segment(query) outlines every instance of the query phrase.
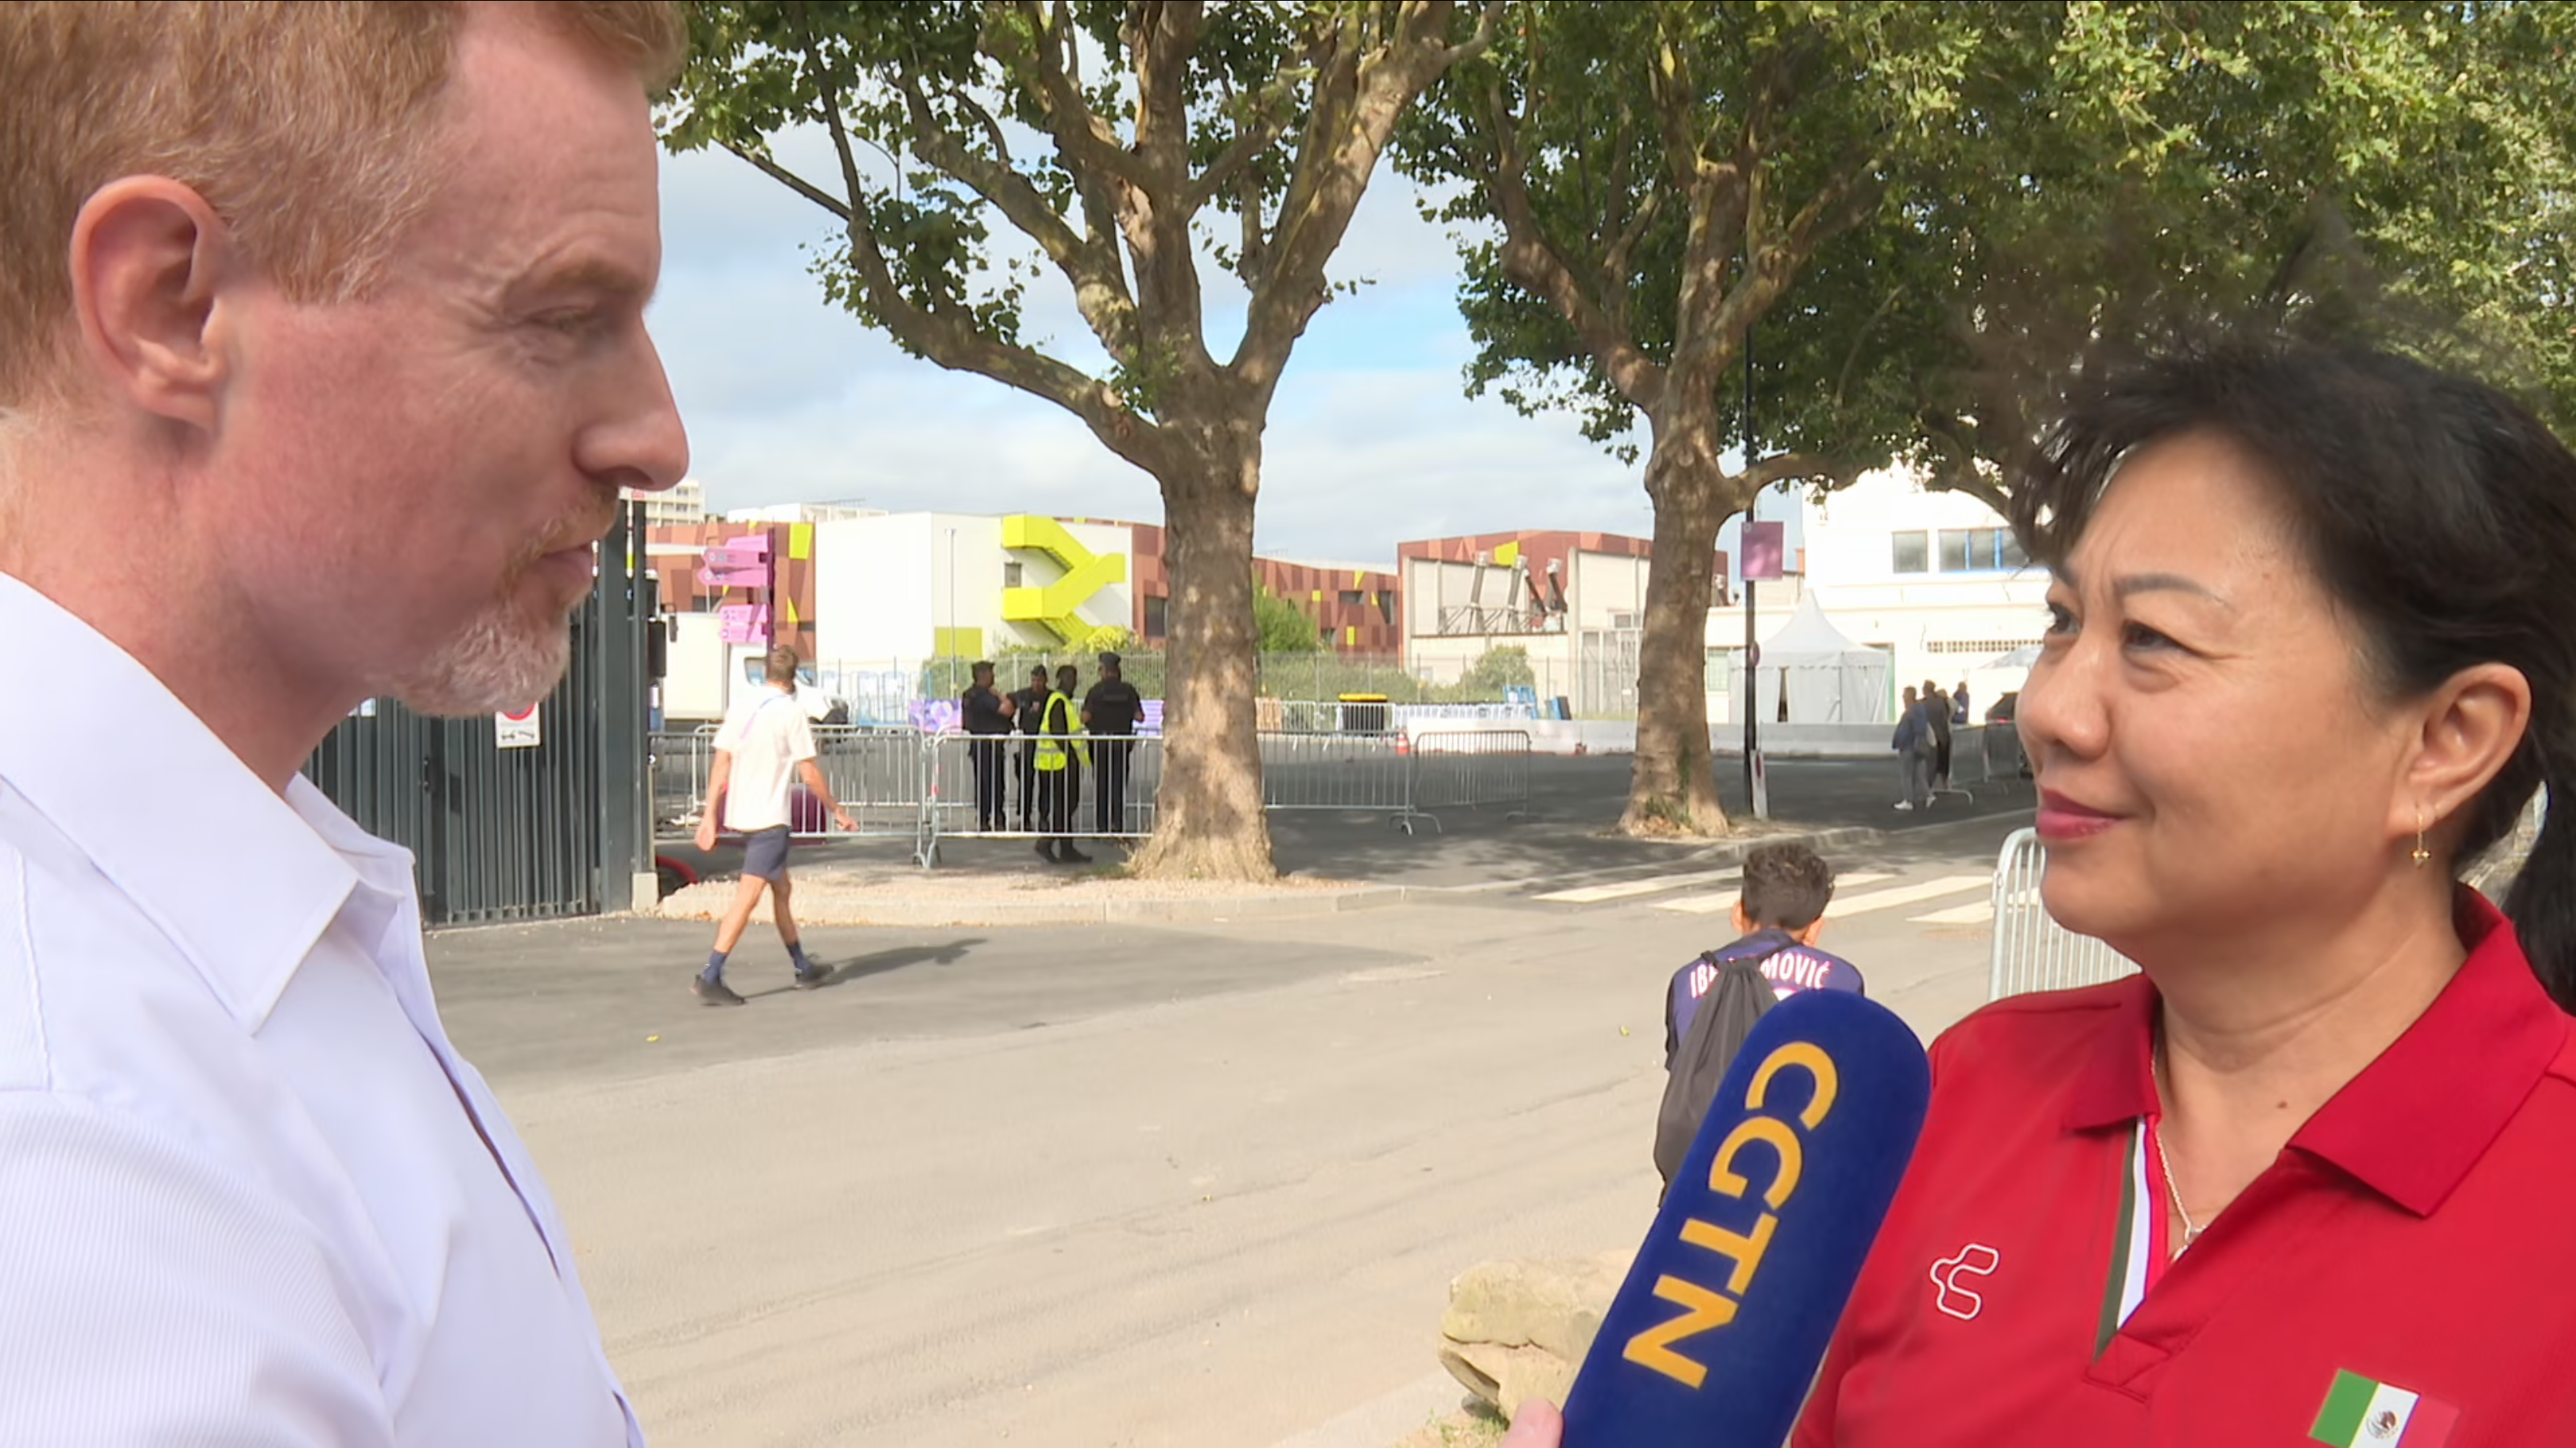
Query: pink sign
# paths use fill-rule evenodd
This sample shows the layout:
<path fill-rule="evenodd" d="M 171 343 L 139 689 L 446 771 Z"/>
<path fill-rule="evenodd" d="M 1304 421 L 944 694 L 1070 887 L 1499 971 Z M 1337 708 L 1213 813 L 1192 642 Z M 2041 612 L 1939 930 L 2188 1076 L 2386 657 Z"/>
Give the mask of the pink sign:
<path fill-rule="evenodd" d="M 750 589 L 768 587 L 769 576 L 765 565 L 755 564 L 748 567 L 723 568 L 715 567 L 702 568 L 696 572 L 696 581 L 702 586 L 723 589 L 745 588 Z"/>
<path fill-rule="evenodd" d="M 718 570 L 766 568 L 766 553 L 719 546 L 706 549 L 702 555 L 702 564 L 705 568 Z"/>
<path fill-rule="evenodd" d="M 769 554 L 769 540 L 766 534 L 740 536 L 729 540 L 722 546 L 740 555 L 754 559 L 766 559 Z"/>
<path fill-rule="evenodd" d="M 1780 578 L 1784 576 L 1785 523 L 1777 521 L 1748 521 L 1742 526 L 1743 577 L 1748 580 Z"/>
<path fill-rule="evenodd" d="M 765 642 L 768 635 L 770 614 L 766 606 L 744 605 L 727 605 L 718 611 L 721 642 L 729 645 Z"/>

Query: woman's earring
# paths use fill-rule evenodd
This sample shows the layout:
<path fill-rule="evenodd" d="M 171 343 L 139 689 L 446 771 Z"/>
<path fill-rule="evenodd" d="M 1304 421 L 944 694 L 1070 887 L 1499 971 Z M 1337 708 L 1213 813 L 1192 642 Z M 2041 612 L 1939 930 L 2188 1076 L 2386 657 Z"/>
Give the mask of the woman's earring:
<path fill-rule="evenodd" d="M 2420 807 L 2417 811 L 2418 821 L 2417 838 L 2411 857 L 2413 864 L 2420 869 L 2430 861 L 2431 857 L 2426 845 L 2424 815 Z"/>

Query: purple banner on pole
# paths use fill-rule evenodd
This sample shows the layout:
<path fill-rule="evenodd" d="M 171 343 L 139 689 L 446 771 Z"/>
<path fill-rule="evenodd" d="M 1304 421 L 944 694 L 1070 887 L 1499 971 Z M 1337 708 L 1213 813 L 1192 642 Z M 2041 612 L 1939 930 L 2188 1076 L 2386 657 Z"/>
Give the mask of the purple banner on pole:
<path fill-rule="evenodd" d="M 1785 552 L 1785 523 L 1777 521 L 1748 521 L 1743 525 L 1741 544 L 1744 556 L 1743 578 L 1750 580 L 1775 580 L 1784 576 Z"/>

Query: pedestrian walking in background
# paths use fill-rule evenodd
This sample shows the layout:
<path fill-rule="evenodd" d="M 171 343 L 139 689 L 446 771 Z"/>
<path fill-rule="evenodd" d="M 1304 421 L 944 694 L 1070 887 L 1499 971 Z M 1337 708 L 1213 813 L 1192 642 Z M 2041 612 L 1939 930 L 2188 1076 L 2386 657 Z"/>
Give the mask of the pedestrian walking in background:
<path fill-rule="evenodd" d="M 1899 756 L 1902 796 L 1893 808 L 1901 811 L 1911 811 L 1929 803 L 1934 752 L 1933 736 L 1925 715 L 1927 704 L 1910 685 L 1903 691 L 1903 708 L 1890 745 Z"/>
<path fill-rule="evenodd" d="M 778 645 L 765 657 L 766 688 L 735 703 L 716 735 L 707 804 L 696 831 L 698 849 L 710 852 L 717 843 L 719 823 L 744 837 L 745 861 L 736 896 L 721 921 L 707 965 L 693 981 L 692 992 L 707 1005 L 740 1005 L 746 1002 L 722 978 L 729 958 L 766 893 L 772 900 L 774 922 L 792 964 L 794 985 L 807 990 L 824 983 L 830 972 L 807 958 L 792 911 L 789 869 L 791 791 L 798 778 L 844 830 L 855 829 L 855 822 L 835 800 L 819 767 L 810 721 L 796 700 L 797 653 L 791 645 Z"/>

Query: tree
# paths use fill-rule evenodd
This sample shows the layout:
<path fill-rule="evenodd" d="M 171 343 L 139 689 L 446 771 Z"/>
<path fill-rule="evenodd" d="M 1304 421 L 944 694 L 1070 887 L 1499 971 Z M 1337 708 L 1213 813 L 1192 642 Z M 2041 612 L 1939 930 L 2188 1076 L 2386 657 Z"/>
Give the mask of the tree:
<path fill-rule="evenodd" d="M 1642 418 L 1648 430 L 1644 482 L 1656 519 L 1643 625 L 1637 750 L 1623 827 L 1632 832 L 1721 832 L 1705 706 L 1705 628 L 1718 526 L 1763 487 L 1786 479 L 1845 479 L 1885 456 L 1899 427 L 1858 407 L 1824 429 L 1825 399 L 1765 430 L 1774 443 L 1824 436 L 1832 451 L 1786 447 L 1728 471 L 1732 390 L 1725 384 L 1754 323 L 1778 305 L 1823 246 L 1876 214 L 1893 164 L 1952 124 L 1961 77 L 2012 18 L 2009 5 L 1683 3 L 1678 0 L 1607 6 L 1536 0 L 1500 4 L 1499 42 L 1488 57 L 1452 71 L 1407 128 L 1402 163 L 1417 176 L 1455 188 L 1447 219 L 1491 223 L 1501 234 L 1468 246 L 1461 306 L 1482 349 L 1468 371 L 1471 394 L 1497 383 L 1521 409 L 1574 408 L 1595 440 L 1615 440 Z"/>
<path fill-rule="evenodd" d="M 1259 650 L 1262 654 L 1299 654 L 1320 652 L 1323 647 L 1317 622 L 1292 602 L 1264 588 L 1257 588 L 1252 599 Z"/>
<path fill-rule="evenodd" d="M 2563 147 L 2546 141 L 2543 102 L 2498 100 L 2476 57 L 2504 48 L 2540 64 L 2554 7 L 2321 3 L 1959 4 L 1656 3 L 1601 7 L 1550 0 L 1493 0 L 1500 43 L 1446 77 L 1400 137 L 1401 165 L 1448 190 L 1441 216 L 1485 229 L 1467 240 L 1460 306 L 1480 347 L 1467 381 L 1525 411 L 1574 410 L 1590 437 L 1636 455 L 1628 434 L 1642 420 L 1655 535 L 1640 657 L 1638 748 L 1623 827 L 1639 832 L 1720 830 L 1705 711 L 1704 631 L 1717 526 L 1768 483 L 1800 479 L 1823 489 L 1897 458 L 1929 464 L 1940 482 L 2001 502 L 1999 477 L 2053 396 L 2099 348 L 2216 308 L 2313 305 L 2347 205 L 2420 276 L 2482 277 L 2489 303 L 2523 289 L 2525 312 L 2565 270 Z M 1725 456 L 1742 431 L 1741 370 L 1757 378 L 1759 445 Z"/>
<path fill-rule="evenodd" d="M 1499 699 L 1505 689 L 1513 687 L 1533 687 L 1537 680 L 1526 647 L 1517 645 L 1489 647 L 1462 675 L 1461 684 L 1466 697 L 1477 700 Z"/>
<path fill-rule="evenodd" d="M 913 354 L 1019 388 L 1077 416 L 1110 451 L 1157 478 L 1169 531 L 1168 751 L 1155 833 L 1136 861 L 1145 874 L 1261 879 L 1273 873 L 1254 726 L 1252 535 L 1266 413 L 1297 338 L 1337 287 L 1326 270 L 1400 115 L 1443 70 L 1484 42 L 1472 33 L 1452 38 L 1450 0 L 1205 5 L 1174 0 L 907 0 L 903 3 L 708 3 L 692 7 L 694 54 L 665 121 L 669 146 L 726 148 L 830 215 L 841 236 L 817 267 L 827 296 Z M 1105 363 L 1090 369 L 1024 334 L 1026 287 L 1050 271 L 1067 289 Z M 1248 294 L 1239 341 L 1222 361 L 1210 350 L 1200 254 L 1203 246 Z M 783 130 L 818 124 L 832 143 L 836 174 L 817 179 L 792 172 L 771 148 Z M 1013 230 L 1039 260 L 996 259 L 995 221 Z"/>

